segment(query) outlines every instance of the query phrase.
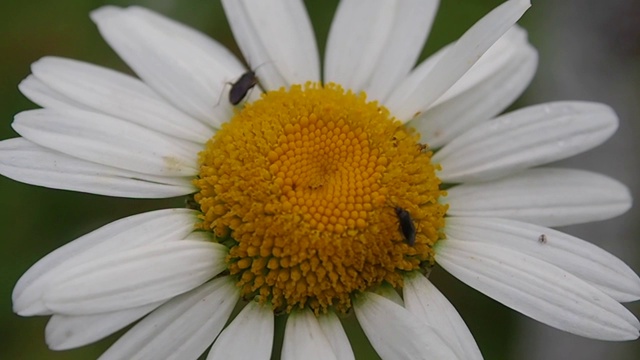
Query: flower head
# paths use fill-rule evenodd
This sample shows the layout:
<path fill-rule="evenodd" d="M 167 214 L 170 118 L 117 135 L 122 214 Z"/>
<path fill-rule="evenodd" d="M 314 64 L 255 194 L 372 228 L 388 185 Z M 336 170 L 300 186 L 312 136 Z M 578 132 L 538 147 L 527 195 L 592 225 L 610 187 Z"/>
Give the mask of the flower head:
<path fill-rule="evenodd" d="M 437 1 L 370 2 L 353 0 L 340 3 L 329 36 L 322 80 L 313 33 L 301 1 L 222 1 L 234 34 L 251 69 L 246 69 L 227 49 L 201 34 L 145 9 L 105 7 L 91 13 L 103 36 L 140 79 L 69 59 L 45 58 L 35 63 L 19 89 L 43 108 L 18 114 L 12 126 L 23 137 L 0 142 L 0 174 L 36 185 L 121 197 L 154 198 L 189 195 L 190 209 L 167 209 L 132 216 L 102 227 L 54 251 L 26 272 L 13 289 L 14 311 L 23 316 L 52 315 L 45 334 L 52 349 L 67 349 L 91 343 L 141 319 L 104 354 L 103 358 L 197 358 L 210 346 L 208 358 L 270 358 L 277 316 L 287 316 L 282 358 L 346 359 L 355 357 L 339 318 L 354 314 L 378 354 L 384 359 L 477 359 L 483 357 L 458 312 L 427 278 L 436 263 L 467 284 L 523 314 L 560 329 L 591 338 L 610 340 L 637 339 L 640 323 L 620 302 L 640 300 L 640 278 L 618 258 L 586 242 L 548 227 L 606 219 L 624 213 L 632 204 L 628 189 L 613 179 L 586 171 L 534 167 L 586 151 L 604 142 L 617 128 L 617 115 L 606 105 L 578 102 L 547 103 L 496 116 L 518 97 L 532 78 L 538 58 L 522 29 L 514 25 L 530 4 L 525 0 L 510 0 L 497 7 L 455 42 L 413 68 L 436 11 Z M 243 309 L 225 326 L 238 303 Z"/>

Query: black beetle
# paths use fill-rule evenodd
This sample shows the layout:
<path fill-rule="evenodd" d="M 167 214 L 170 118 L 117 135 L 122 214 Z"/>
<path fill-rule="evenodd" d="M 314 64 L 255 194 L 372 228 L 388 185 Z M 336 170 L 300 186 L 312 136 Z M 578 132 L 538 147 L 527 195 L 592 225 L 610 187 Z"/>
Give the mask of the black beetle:
<path fill-rule="evenodd" d="M 408 245 L 412 246 L 415 244 L 416 232 L 415 226 L 408 211 L 399 207 L 396 207 L 395 210 L 397 216 L 400 224 L 400 229 L 403 234 Z"/>
<path fill-rule="evenodd" d="M 235 83 L 231 84 L 231 88 L 229 92 L 229 102 L 234 106 L 240 103 L 244 99 L 247 94 L 249 90 L 258 84 L 258 78 L 253 70 L 250 70 L 241 75 L 241 76 Z"/>

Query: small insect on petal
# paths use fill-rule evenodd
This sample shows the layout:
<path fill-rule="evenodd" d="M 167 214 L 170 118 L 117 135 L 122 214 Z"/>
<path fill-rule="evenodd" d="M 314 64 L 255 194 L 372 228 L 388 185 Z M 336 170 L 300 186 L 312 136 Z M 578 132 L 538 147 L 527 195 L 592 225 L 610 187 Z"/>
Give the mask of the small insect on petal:
<path fill-rule="evenodd" d="M 408 211 L 399 207 L 395 207 L 395 211 L 399 221 L 401 231 L 408 245 L 413 246 L 415 243 L 416 231 L 415 226 Z"/>
<path fill-rule="evenodd" d="M 236 82 L 232 84 L 229 93 L 229 101 L 232 105 L 236 105 L 240 103 L 246 96 L 250 89 L 257 85 L 258 79 L 254 71 L 251 70 L 244 73 Z"/>
<path fill-rule="evenodd" d="M 546 244 L 547 242 L 547 238 L 546 234 L 541 234 L 538 239 L 538 242 L 542 244 Z"/>

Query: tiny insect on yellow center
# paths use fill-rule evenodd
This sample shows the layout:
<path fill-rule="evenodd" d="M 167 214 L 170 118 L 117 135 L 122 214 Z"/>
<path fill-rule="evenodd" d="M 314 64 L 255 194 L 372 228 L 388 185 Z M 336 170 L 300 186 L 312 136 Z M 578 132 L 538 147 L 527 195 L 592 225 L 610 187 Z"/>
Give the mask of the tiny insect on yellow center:
<path fill-rule="evenodd" d="M 346 92 L 336 84 L 308 83 L 265 93 L 260 100 L 248 104 L 218 131 L 200 155 L 200 173 L 195 183 L 199 190 L 195 197 L 203 214 L 202 229 L 213 232 L 218 240 L 230 247 L 227 259 L 229 273 L 234 276 L 245 298 L 256 298 L 262 303 L 271 303 L 275 311 L 290 311 L 296 308 L 309 307 L 317 313 L 328 310 L 349 311 L 352 297 L 359 292 L 374 289 L 384 283 L 399 287 L 406 272 L 433 265 L 433 246 L 442 236 L 446 206 L 439 203 L 438 198 L 444 195 L 431 160 L 431 153 L 418 143 L 419 135 L 405 127 L 376 102 L 367 102 L 365 93 Z M 406 212 L 401 220 L 398 216 L 398 208 Z"/>

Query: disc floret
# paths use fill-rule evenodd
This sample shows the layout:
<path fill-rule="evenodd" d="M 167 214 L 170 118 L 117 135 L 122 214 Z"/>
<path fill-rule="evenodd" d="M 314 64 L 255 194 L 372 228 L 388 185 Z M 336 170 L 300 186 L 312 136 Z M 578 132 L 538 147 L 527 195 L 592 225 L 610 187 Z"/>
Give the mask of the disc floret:
<path fill-rule="evenodd" d="M 219 130 L 200 155 L 200 177 L 194 182 L 199 189 L 195 197 L 203 213 L 202 228 L 214 232 L 217 237 L 232 239 L 227 260 L 230 274 L 237 277 L 237 283 L 246 297 L 257 297 L 261 303 L 271 303 L 276 310 L 289 311 L 307 306 L 319 313 L 331 307 L 344 312 L 351 308 L 351 295 L 387 283 L 394 287 L 401 286 L 403 273 L 433 264 L 433 246 L 441 236 L 446 206 L 438 203 L 438 198 L 443 195 L 429 152 L 418 142 L 419 135 L 405 127 L 376 102 L 367 102 L 365 93 L 346 92 L 338 85 L 308 83 L 265 93 L 260 100 L 247 105 Z M 396 208 L 406 209 L 416 228 L 415 245 L 408 244 L 399 226 Z"/>

